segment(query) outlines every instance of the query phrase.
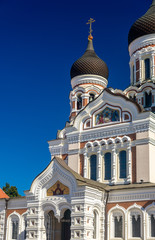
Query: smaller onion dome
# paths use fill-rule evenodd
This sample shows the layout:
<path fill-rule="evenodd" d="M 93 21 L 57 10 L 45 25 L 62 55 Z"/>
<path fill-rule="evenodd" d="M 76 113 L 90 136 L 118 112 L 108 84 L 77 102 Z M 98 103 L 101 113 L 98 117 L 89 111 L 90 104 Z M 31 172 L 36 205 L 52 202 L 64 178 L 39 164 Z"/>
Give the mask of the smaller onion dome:
<path fill-rule="evenodd" d="M 81 57 L 76 61 L 73 64 L 70 72 L 71 78 L 81 75 L 87 74 L 98 75 L 103 77 L 107 79 L 109 74 L 108 68 L 105 62 L 96 55 L 95 51 L 94 51 L 92 38 L 89 37 L 88 40 L 88 45 L 86 50 L 82 57 Z"/>
<path fill-rule="evenodd" d="M 152 34 L 154 34 L 155 32 L 155 0 L 153 0 L 151 5 L 147 12 L 132 25 L 128 35 L 128 44 L 129 44 L 136 39 L 145 35 Z"/>

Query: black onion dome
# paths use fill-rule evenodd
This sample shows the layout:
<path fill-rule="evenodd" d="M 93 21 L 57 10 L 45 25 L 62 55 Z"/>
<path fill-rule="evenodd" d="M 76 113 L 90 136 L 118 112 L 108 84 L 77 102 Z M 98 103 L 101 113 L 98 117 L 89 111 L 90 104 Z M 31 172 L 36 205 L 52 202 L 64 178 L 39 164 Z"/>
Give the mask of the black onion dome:
<path fill-rule="evenodd" d="M 73 64 L 70 72 L 71 78 L 81 75 L 88 74 L 98 75 L 103 77 L 107 79 L 108 79 L 109 72 L 106 63 L 97 56 L 94 50 L 92 40 L 90 39 L 88 39 L 88 45 L 86 50 L 82 57 L 81 57 L 76 61 Z"/>
<path fill-rule="evenodd" d="M 136 39 L 142 36 L 149 34 L 154 34 L 155 32 L 155 0 L 153 0 L 151 5 L 148 11 L 140 18 L 133 24 L 129 32 L 128 37 L 128 44 L 129 44 Z"/>

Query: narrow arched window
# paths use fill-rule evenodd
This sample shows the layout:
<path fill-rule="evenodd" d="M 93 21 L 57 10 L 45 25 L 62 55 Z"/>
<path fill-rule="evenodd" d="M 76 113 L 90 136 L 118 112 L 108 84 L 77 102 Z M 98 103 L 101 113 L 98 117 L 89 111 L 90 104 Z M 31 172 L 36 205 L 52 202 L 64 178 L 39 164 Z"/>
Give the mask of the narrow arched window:
<path fill-rule="evenodd" d="M 123 233 L 122 235 L 122 228 L 123 230 L 122 225 L 122 216 L 115 216 L 114 219 L 114 237 L 117 238 L 122 238 Z"/>
<path fill-rule="evenodd" d="M 95 180 L 96 182 L 97 178 L 97 156 L 95 155 L 91 155 L 90 158 L 90 179 Z"/>
<path fill-rule="evenodd" d="M 95 96 L 92 92 L 89 96 L 89 102 L 92 102 L 95 98 Z"/>
<path fill-rule="evenodd" d="M 97 237 L 97 213 L 95 210 L 93 213 L 94 217 L 93 215 L 93 225 L 94 229 L 93 230 L 93 239 L 96 239 Z"/>
<path fill-rule="evenodd" d="M 12 239 L 17 239 L 18 237 L 19 226 L 19 222 L 18 218 L 12 218 Z"/>
<path fill-rule="evenodd" d="M 119 166 L 120 178 L 126 178 L 127 174 L 126 171 L 127 167 L 126 164 L 127 166 L 126 161 L 126 151 L 122 150 L 124 151 L 120 151 L 119 156 Z"/>
<path fill-rule="evenodd" d="M 140 215 L 133 215 L 132 218 L 132 237 L 139 237 L 140 239 L 141 235 L 141 219 Z"/>
<path fill-rule="evenodd" d="M 104 158 L 105 171 L 104 178 L 106 180 L 111 180 L 111 153 L 109 152 L 107 153 L 105 153 Z"/>
<path fill-rule="evenodd" d="M 155 217 L 152 213 L 150 217 L 151 223 L 151 237 L 155 237 Z"/>
<path fill-rule="evenodd" d="M 145 80 L 150 79 L 150 60 L 151 59 L 147 58 L 144 60 L 145 70 Z"/>
<path fill-rule="evenodd" d="M 151 107 L 152 103 L 152 95 L 151 90 L 149 94 L 146 92 L 145 93 L 145 107 Z"/>
<path fill-rule="evenodd" d="M 77 110 L 80 110 L 82 107 L 82 99 L 81 95 L 78 95 L 77 98 Z"/>

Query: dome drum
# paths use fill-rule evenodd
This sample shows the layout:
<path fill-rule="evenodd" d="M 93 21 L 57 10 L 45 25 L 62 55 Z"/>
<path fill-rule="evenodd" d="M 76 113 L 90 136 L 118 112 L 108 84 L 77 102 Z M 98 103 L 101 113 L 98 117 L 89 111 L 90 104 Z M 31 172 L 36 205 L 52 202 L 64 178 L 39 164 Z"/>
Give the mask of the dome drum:
<path fill-rule="evenodd" d="M 85 74 L 86 75 L 81 75 L 73 77 L 71 81 L 71 84 L 73 89 L 77 86 L 84 84 L 89 84 L 98 85 L 102 87 L 102 88 L 106 88 L 108 83 L 107 79 L 101 76 L 97 75 L 93 75 Z"/>

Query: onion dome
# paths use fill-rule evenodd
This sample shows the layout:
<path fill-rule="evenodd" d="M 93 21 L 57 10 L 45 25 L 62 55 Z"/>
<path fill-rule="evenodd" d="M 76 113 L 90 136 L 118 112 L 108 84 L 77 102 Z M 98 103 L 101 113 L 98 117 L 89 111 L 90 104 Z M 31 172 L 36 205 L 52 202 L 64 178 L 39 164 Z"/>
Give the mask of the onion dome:
<path fill-rule="evenodd" d="M 155 32 L 155 0 L 153 0 L 151 5 L 147 12 L 133 24 L 129 32 L 128 37 L 128 44 L 129 44 L 136 39 L 145 35 L 152 34 L 154 34 Z"/>
<path fill-rule="evenodd" d="M 88 45 L 86 50 L 82 57 L 81 57 L 76 61 L 73 64 L 70 72 L 71 78 L 81 75 L 89 75 L 87 74 L 97 75 L 101 76 L 107 79 L 109 74 L 108 68 L 105 62 L 97 56 L 94 50 L 93 46 L 92 37 L 89 37 L 88 40 Z"/>

